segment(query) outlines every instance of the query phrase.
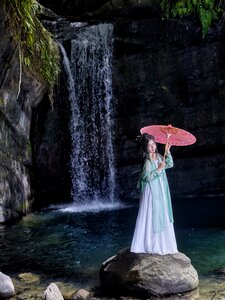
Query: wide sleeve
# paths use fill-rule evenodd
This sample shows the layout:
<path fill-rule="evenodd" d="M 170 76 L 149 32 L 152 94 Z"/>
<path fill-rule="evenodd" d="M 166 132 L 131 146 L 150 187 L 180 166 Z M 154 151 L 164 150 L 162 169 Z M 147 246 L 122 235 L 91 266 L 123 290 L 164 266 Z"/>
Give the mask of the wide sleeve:
<path fill-rule="evenodd" d="M 152 169 L 152 165 L 150 161 L 148 160 L 146 160 L 143 168 L 141 179 L 145 182 L 150 182 L 157 178 L 161 175 L 161 172 L 159 172 L 155 169 Z"/>
<path fill-rule="evenodd" d="M 173 162 L 173 158 L 171 154 L 172 153 L 170 153 L 166 155 L 165 160 L 165 169 L 172 168 L 174 164 Z"/>

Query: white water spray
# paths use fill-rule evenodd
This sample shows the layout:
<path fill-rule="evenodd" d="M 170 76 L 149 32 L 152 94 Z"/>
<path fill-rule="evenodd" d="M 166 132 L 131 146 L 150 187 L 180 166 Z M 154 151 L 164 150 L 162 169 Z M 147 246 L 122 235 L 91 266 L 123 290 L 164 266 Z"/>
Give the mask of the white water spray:
<path fill-rule="evenodd" d="M 75 203 L 83 204 L 92 202 L 102 204 L 111 204 L 115 202 L 115 173 L 113 143 L 113 112 L 114 106 L 112 102 L 112 60 L 113 26 L 110 24 L 100 24 L 83 28 L 78 32 L 76 40 L 71 40 L 71 59 L 69 60 L 63 47 L 60 45 L 63 56 L 63 63 L 68 79 L 68 88 L 72 111 L 71 124 L 72 148 L 71 160 L 72 194 Z"/>

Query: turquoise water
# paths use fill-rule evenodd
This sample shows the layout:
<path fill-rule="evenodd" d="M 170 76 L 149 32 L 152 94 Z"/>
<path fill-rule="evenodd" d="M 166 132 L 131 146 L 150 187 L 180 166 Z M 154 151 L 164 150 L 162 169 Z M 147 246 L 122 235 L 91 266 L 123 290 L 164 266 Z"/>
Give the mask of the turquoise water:
<path fill-rule="evenodd" d="M 98 272 L 102 262 L 124 247 L 129 247 L 133 232 L 138 207 L 119 207 L 121 206 L 96 209 L 90 208 L 88 212 L 81 209 L 74 209 L 56 208 L 33 214 L 26 217 L 21 221 L 14 225 L 0 226 L 0 270 L 5 273 L 16 272 L 37 272 L 52 278 L 61 278 L 75 280 L 82 286 L 90 282 L 94 284 L 98 281 Z M 200 275 L 208 274 L 215 269 L 225 266 L 225 228 L 188 228 L 180 230 L 175 227 L 177 240 L 179 250 L 191 258 L 192 263 Z"/>
<path fill-rule="evenodd" d="M 177 231 L 177 238 L 179 251 L 185 253 L 191 260 L 193 265 L 201 276 L 210 273 L 214 270 L 225 266 L 225 227 L 223 228 L 201 228 L 193 229 L 195 228 L 179 231 Z"/>

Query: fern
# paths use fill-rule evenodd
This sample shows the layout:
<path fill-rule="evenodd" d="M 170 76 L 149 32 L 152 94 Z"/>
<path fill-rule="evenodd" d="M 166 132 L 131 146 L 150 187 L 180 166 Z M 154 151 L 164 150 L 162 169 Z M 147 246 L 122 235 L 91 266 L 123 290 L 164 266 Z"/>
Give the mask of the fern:
<path fill-rule="evenodd" d="M 180 0 L 176 1 L 172 0 L 164 0 L 161 2 L 161 6 L 164 13 L 167 17 L 177 17 L 175 16 L 183 17 L 191 15 L 196 15 L 198 16 L 201 23 L 203 35 L 203 37 L 207 34 L 208 30 L 211 25 L 213 20 L 216 20 L 222 15 L 223 11 L 220 7 L 220 1 L 216 0 Z"/>
<path fill-rule="evenodd" d="M 32 72 L 34 71 L 39 77 L 49 88 L 51 90 L 58 77 L 59 71 L 59 57 L 58 48 L 54 44 L 52 35 L 46 30 L 38 19 L 38 15 L 40 12 L 40 7 L 36 0 L 4 0 L 5 10 L 8 16 L 8 20 L 7 24 L 12 34 L 14 40 L 20 50 L 22 56 L 21 60 L 25 66 L 27 66 Z"/>

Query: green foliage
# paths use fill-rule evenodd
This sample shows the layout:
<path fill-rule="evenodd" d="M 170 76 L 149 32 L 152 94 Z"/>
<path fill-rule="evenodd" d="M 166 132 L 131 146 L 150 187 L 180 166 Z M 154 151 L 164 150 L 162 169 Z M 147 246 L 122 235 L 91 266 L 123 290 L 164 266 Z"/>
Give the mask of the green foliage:
<path fill-rule="evenodd" d="M 203 36 L 207 34 L 209 26 L 210 27 L 213 20 L 216 20 L 222 15 L 223 11 L 220 7 L 220 1 L 218 0 L 163 0 L 161 4 L 162 9 L 167 17 L 177 17 L 175 16 L 183 17 L 191 15 L 197 15 L 200 20 L 202 26 Z"/>
<path fill-rule="evenodd" d="M 0 107 L 3 106 L 4 106 L 4 100 L 1 96 L 0 98 Z"/>
<path fill-rule="evenodd" d="M 43 80 L 48 85 L 51 90 L 59 74 L 59 53 L 53 41 L 52 36 L 43 26 L 39 20 L 38 15 L 40 12 L 40 7 L 36 0 L 4 0 L 5 4 L 5 10 L 8 15 L 8 20 L 7 24 L 11 31 L 14 40 L 18 46 L 19 50 L 22 54 L 22 62 L 32 71 L 39 75 L 39 78 Z"/>
<path fill-rule="evenodd" d="M 28 156 L 31 157 L 32 153 L 32 148 L 30 140 L 28 140 L 26 146 L 26 151 Z"/>

